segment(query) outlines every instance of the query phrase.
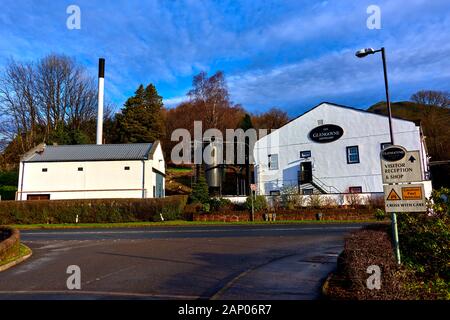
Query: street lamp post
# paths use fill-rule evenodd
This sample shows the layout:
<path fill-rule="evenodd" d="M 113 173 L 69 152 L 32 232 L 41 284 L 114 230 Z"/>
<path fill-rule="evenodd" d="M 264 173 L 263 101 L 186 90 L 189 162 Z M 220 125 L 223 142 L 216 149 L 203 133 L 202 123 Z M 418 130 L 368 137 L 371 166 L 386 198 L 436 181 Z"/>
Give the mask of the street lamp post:
<path fill-rule="evenodd" d="M 386 62 L 385 49 L 383 46 L 381 49 L 375 50 L 371 48 L 361 49 L 355 53 L 356 57 L 360 58 L 364 58 L 368 55 L 378 53 L 376 52 L 381 52 L 383 65 L 384 78 L 385 86 L 386 102 L 387 106 L 389 123 L 390 141 L 391 145 L 394 145 L 394 138 L 392 124 L 392 113 L 390 101 L 388 85 L 387 69 Z M 393 238 L 395 254 L 398 265 L 401 263 L 401 259 L 399 247 L 399 240 L 397 222 L 397 218 L 396 213 L 392 213 L 391 218 L 392 222 Z"/>
<path fill-rule="evenodd" d="M 388 113 L 389 122 L 390 140 L 391 144 L 394 145 L 394 138 L 392 126 L 392 114 L 390 101 L 388 85 L 387 69 L 386 62 L 385 49 L 383 46 L 381 49 L 375 50 L 371 48 L 368 48 L 360 50 L 355 53 L 356 57 L 361 58 L 365 57 L 370 54 L 374 54 L 378 52 L 381 52 L 382 56 L 383 67 L 384 77 L 385 87 L 386 101 Z"/>

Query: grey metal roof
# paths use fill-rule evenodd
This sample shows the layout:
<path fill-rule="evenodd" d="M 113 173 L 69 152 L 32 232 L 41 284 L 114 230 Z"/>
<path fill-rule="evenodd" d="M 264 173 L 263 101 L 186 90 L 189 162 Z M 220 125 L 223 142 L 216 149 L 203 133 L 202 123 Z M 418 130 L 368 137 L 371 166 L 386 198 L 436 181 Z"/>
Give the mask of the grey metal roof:
<path fill-rule="evenodd" d="M 32 152 L 22 161 L 27 162 L 54 162 L 59 161 L 63 162 L 76 161 L 126 160 L 145 160 L 149 158 L 149 154 L 152 149 L 153 143 L 137 143 L 135 144 L 111 144 L 97 145 L 93 144 L 87 145 L 51 145 L 43 147 L 43 152 Z"/>

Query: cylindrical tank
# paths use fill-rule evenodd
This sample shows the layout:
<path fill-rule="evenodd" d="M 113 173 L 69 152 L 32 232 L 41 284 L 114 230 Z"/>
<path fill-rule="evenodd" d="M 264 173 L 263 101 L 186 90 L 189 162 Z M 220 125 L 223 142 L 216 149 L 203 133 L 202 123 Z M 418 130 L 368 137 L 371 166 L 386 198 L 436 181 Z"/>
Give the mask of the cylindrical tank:
<path fill-rule="evenodd" d="M 222 184 L 222 166 L 219 162 L 220 151 L 218 146 L 211 142 L 207 147 L 212 152 L 208 152 L 205 156 L 205 175 L 209 188 L 220 188 Z"/>

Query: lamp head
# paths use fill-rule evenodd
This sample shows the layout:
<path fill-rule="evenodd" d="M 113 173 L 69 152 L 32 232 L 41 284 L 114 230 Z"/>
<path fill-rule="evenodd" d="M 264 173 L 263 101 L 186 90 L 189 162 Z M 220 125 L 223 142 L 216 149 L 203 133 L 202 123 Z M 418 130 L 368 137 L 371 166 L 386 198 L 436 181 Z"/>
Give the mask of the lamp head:
<path fill-rule="evenodd" d="M 356 57 L 361 58 L 362 58 L 370 54 L 374 54 L 375 52 L 376 51 L 372 48 L 366 48 L 364 49 L 358 50 L 355 54 Z"/>

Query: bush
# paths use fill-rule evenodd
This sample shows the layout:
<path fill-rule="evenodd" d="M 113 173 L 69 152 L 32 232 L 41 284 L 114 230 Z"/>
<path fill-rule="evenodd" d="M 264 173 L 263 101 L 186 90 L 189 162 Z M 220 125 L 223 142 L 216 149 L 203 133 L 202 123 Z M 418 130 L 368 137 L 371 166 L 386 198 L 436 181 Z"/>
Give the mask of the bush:
<path fill-rule="evenodd" d="M 229 199 L 221 198 L 211 198 L 209 202 L 211 212 L 231 211 L 234 209 L 234 205 L 233 204 Z"/>
<path fill-rule="evenodd" d="M 312 194 L 314 195 L 309 195 L 308 202 L 307 202 L 309 207 L 315 208 L 319 208 L 322 207 L 323 201 L 323 199 L 321 195 L 317 194 Z"/>
<path fill-rule="evenodd" d="M 384 210 L 380 209 L 376 209 L 374 216 L 375 216 L 376 220 L 379 220 L 380 221 L 385 219 L 386 218 L 386 214 L 385 214 Z"/>
<path fill-rule="evenodd" d="M 362 197 L 361 194 L 355 193 L 349 193 L 345 194 L 345 199 L 348 205 L 352 208 L 356 208 L 360 207 L 363 203 L 364 202 Z"/>
<path fill-rule="evenodd" d="M 450 217 L 450 188 L 442 188 L 438 190 L 433 190 L 432 193 L 431 197 L 432 199 L 431 210 L 434 214 L 438 216 L 443 217 L 445 216 Z"/>
<path fill-rule="evenodd" d="M 424 277 L 430 279 L 437 277 L 450 282 L 450 220 L 448 216 L 444 217 L 432 216 L 422 213 L 415 213 L 411 214 L 398 214 L 398 223 L 400 242 L 400 247 L 404 262 L 415 270 Z"/>
<path fill-rule="evenodd" d="M 0 224 L 31 224 L 66 223 L 75 223 L 77 215 L 79 223 L 109 223 L 124 222 L 147 221 L 154 221 L 160 219 L 160 214 L 166 215 L 168 220 L 181 218 L 187 201 L 187 196 L 170 196 L 172 197 L 148 199 L 113 199 L 91 200 L 63 200 L 41 201 L 4 201 L 0 202 Z"/>
<path fill-rule="evenodd" d="M 266 197 L 262 195 L 256 195 L 258 196 L 254 197 L 253 202 L 254 211 L 256 212 L 265 210 L 268 207 Z M 251 196 L 248 196 L 245 203 L 245 208 L 250 211 L 252 210 L 252 200 Z"/>
<path fill-rule="evenodd" d="M 381 209 L 385 207 L 384 195 L 372 195 L 367 198 L 367 203 L 368 207 L 372 209 L 375 208 L 379 208 Z"/>
<path fill-rule="evenodd" d="M 303 207 L 305 201 L 304 196 L 300 194 L 298 188 L 294 186 L 286 186 L 281 188 L 280 193 L 281 191 L 281 201 L 283 208 L 292 210 L 293 209 L 299 208 Z"/>

